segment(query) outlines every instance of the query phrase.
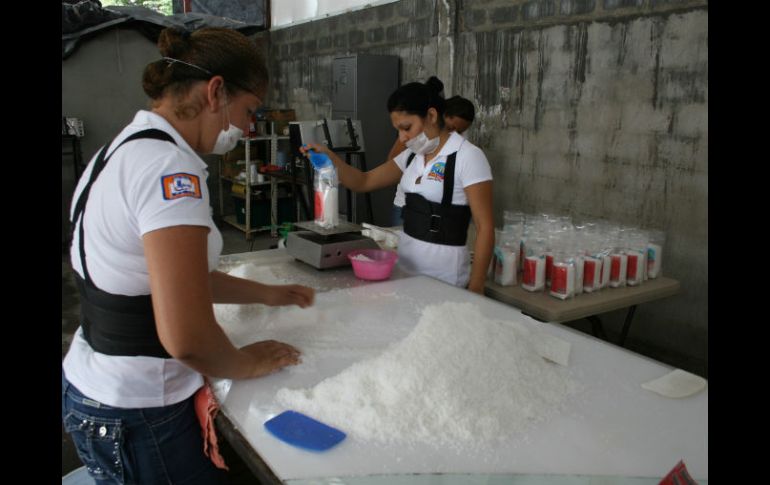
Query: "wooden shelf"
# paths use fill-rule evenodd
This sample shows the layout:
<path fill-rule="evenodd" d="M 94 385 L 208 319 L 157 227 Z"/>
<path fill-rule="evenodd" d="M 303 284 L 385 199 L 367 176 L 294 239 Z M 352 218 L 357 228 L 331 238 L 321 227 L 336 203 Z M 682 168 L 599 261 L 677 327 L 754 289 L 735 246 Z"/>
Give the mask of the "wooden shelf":
<path fill-rule="evenodd" d="M 255 193 L 251 192 L 252 200 L 254 200 L 254 198 L 258 198 L 262 200 L 270 200 L 270 196 L 269 194 L 259 193 Z M 244 194 L 232 192 L 229 194 L 233 197 L 245 200 L 245 194 Z"/>
<path fill-rule="evenodd" d="M 608 287 L 593 293 L 585 293 L 567 300 L 560 300 L 549 295 L 548 290 L 535 292 L 526 291 L 519 285 L 503 287 L 491 281 L 485 281 L 485 295 L 518 308 L 530 315 L 547 322 L 563 322 L 577 320 L 589 316 L 626 308 L 643 303 L 675 295 L 680 292 L 680 283 L 676 280 L 662 276 L 655 279 L 649 279 L 640 285 L 617 288 Z"/>
<path fill-rule="evenodd" d="M 222 176 L 221 179 L 225 181 L 242 185 L 246 185 L 246 182 L 238 179 L 235 179 L 231 177 L 226 177 Z M 250 185 L 252 186 L 269 186 L 270 182 L 268 181 L 264 181 L 266 182 L 254 182 Z"/>
<path fill-rule="evenodd" d="M 247 232 L 245 224 L 238 223 L 235 215 L 228 215 L 223 217 L 224 222 L 225 222 L 248 234 L 255 233 L 266 230 L 270 230 L 272 226 L 264 226 L 256 228 L 252 228 Z"/>
<path fill-rule="evenodd" d="M 245 232 L 247 225 L 238 223 L 235 215 L 224 215 L 224 199 L 226 194 L 223 186 L 223 182 L 244 186 L 244 193 L 231 193 L 235 198 L 246 199 L 247 195 L 258 191 L 263 198 L 268 191 L 262 187 L 269 187 L 270 213 L 270 218 L 272 225 L 259 228 L 252 228 L 246 233 L 247 240 L 251 233 L 268 228 L 273 236 L 277 235 L 277 226 L 278 212 L 277 205 L 279 198 L 278 188 L 279 184 L 292 183 L 292 194 L 296 194 L 296 186 L 302 184 L 301 180 L 290 175 L 278 176 L 271 173 L 260 173 L 266 180 L 262 182 L 253 181 L 249 184 L 247 181 L 224 176 L 222 174 L 223 158 L 219 160 L 219 192 L 220 214 L 225 222 Z M 245 146 L 244 160 L 237 160 L 236 164 L 246 167 L 247 172 L 255 164 L 261 165 L 253 156 L 256 152 L 254 147 L 266 143 L 269 151 L 269 156 L 265 163 L 276 165 L 279 141 L 288 141 L 290 136 L 280 136 L 275 133 L 275 125 L 272 120 L 270 123 L 272 134 L 268 135 L 242 137 L 238 140 Z M 252 204 L 247 204 L 245 211 L 246 222 L 251 221 Z M 259 190 L 254 189 L 259 186 Z"/>
<path fill-rule="evenodd" d="M 278 171 L 274 172 L 267 172 L 261 173 L 267 177 L 272 177 L 282 182 L 292 182 L 298 185 L 307 185 L 306 181 L 299 176 L 293 177 L 292 174 L 282 171 Z"/>

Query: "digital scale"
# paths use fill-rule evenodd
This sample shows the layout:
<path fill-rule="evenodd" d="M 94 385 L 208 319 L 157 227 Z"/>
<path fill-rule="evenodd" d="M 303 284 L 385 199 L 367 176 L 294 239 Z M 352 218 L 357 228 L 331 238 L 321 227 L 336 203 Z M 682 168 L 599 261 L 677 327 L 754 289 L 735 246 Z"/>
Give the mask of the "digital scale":
<path fill-rule="evenodd" d="M 304 262 L 318 269 L 324 269 L 340 267 L 351 264 L 347 256 L 349 252 L 359 249 L 380 249 L 379 245 L 371 238 L 361 234 L 362 226 L 342 220 L 336 227 L 327 229 L 320 226 L 313 221 L 296 222 L 295 226 L 307 230 L 288 232 L 285 245 L 287 252 L 296 259 Z"/>

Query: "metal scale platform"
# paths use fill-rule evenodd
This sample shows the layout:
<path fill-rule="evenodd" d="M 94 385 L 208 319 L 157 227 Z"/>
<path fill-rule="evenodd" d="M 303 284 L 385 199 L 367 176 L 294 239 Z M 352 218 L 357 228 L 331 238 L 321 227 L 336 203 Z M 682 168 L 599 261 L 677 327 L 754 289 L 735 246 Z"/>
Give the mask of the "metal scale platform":
<path fill-rule="evenodd" d="M 359 249 L 379 249 L 379 245 L 372 239 L 361 234 L 362 226 L 351 222 L 341 221 L 336 227 L 327 229 L 318 225 L 313 221 L 296 222 L 295 226 L 307 230 L 289 232 L 286 241 L 286 249 L 291 256 L 318 269 L 327 269 L 350 265 L 347 255 L 351 251 Z"/>

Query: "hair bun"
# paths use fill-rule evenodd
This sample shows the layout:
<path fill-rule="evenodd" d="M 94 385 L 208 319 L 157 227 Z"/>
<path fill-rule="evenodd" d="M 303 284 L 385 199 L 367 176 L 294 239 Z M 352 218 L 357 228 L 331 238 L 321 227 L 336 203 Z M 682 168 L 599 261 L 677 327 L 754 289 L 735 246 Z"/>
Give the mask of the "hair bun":
<path fill-rule="evenodd" d="M 190 32 L 184 29 L 175 27 L 169 27 L 161 31 L 158 39 L 158 43 L 159 50 L 163 56 L 175 58 L 181 58 L 186 51 L 190 36 Z"/>
<path fill-rule="evenodd" d="M 436 76 L 432 76 L 426 81 L 425 85 L 438 94 L 440 94 L 443 92 L 444 86 L 443 82 L 439 80 Z"/>

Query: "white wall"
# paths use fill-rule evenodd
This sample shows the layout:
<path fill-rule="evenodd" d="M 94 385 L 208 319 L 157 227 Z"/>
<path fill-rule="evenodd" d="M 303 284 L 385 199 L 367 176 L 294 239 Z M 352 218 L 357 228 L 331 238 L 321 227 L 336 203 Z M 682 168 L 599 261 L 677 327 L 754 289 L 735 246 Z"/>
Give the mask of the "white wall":
<path fill-rule="evenodd" d="M 399 0 L 337 0 L 280 0 L 271 2 L 271 28 L 275 29 L 326 17 L 345 13 L 382 4 L 395 2 Z"/>

